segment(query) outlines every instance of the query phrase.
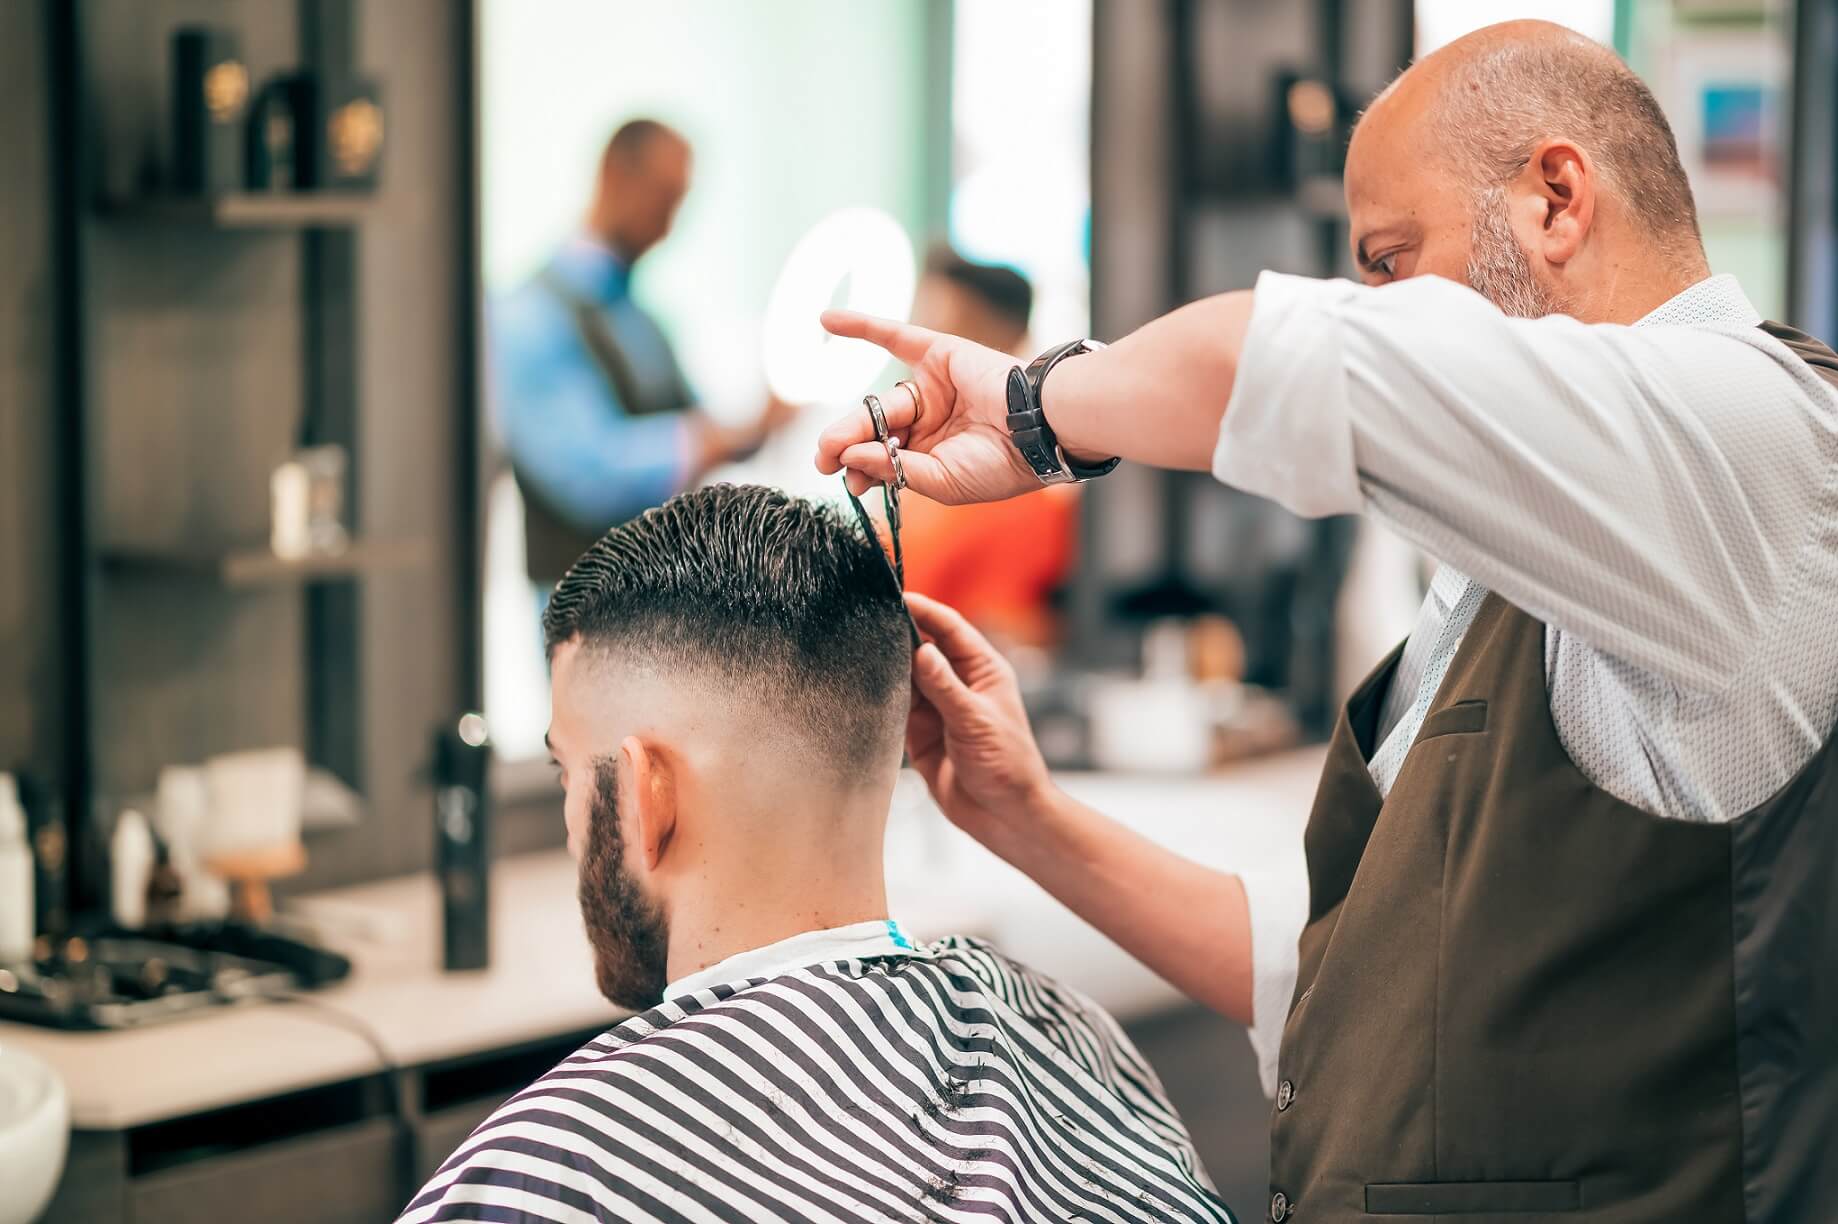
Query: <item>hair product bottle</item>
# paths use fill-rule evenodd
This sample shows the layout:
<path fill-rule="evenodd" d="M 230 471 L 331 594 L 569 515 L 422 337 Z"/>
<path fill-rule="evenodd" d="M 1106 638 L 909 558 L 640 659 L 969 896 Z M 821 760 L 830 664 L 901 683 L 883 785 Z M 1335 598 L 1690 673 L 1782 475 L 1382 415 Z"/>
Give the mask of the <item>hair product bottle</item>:
<path fill-rule="evenodd" d="M 27 837 L 27 822 L 14 776 L 0 772 L 0 964 L 21 963 L 31 959 L 34 936 L 34 865 Z"/>
<path fill-rule="evenodd" d="M 443 966 L 448 971 L 485 969 L 489 963 L 489 887 L 490 847 L 489 769 L 492 750 L 483 717 L 467 713 L 455 726 L 438 729 L 435 739 L 433 779 L 435 794 L 435 870 L 441 888 L 443 927 Z"/>

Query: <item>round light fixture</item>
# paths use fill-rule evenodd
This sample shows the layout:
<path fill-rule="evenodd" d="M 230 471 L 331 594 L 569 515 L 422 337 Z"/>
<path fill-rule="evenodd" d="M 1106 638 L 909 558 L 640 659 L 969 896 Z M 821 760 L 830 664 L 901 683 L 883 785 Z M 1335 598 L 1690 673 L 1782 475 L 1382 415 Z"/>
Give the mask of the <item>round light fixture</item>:
<path fill-rule="evenodd" d="M 887 363 L 886 355 L 873 345 L 840 341 L 822 329 L 818 317 L 826 309 L 841 308 L 897 319 L 908 317 L 916 279 L 913 245 L 902 226 L 885 211 L 867 207 L 851 207 L 827 215 L 800 239 L 788 256 L 768 301 L 762 328 L 764 370 L 769 389 L 780 399 L 799 404 L 848 401 L 858 395 Z"/>

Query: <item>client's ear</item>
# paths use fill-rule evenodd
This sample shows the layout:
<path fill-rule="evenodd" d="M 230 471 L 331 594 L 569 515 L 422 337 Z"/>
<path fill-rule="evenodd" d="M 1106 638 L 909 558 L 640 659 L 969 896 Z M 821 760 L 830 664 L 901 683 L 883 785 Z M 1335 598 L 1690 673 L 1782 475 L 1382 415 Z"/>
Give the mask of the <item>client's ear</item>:
<path fill-rule="evenodd" d="M 638 848 L 646 871 L 655 871 L 674 833 L 677 813 L 675 780 L 667 760 L 637 736 L 628 736 L 619 747 L 632 785 L 632 802 Z"/>

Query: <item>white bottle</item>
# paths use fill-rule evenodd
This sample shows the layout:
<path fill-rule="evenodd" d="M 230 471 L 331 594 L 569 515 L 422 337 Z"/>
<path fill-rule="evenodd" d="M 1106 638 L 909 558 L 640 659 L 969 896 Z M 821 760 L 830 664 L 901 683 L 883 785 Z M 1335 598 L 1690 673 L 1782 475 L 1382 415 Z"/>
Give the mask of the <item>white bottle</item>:
<path fill-rule="evenodd" d="M 111 841 L 112 912 L 115 922 L 123 928 L 136 929 L 145 924 L 147 891 L 156 856 L 155 846 L 148 822 L 138 810 L 130 809 L 121 812 Z"/>
<path fill-rule="evenodd" d="M 26 962 L 32 957 L 34 937 L 34 865 L 28 842 L 25 813 L 19 799 L 16 782 L 11 774 L 0 773 L 0 964 Z"/>

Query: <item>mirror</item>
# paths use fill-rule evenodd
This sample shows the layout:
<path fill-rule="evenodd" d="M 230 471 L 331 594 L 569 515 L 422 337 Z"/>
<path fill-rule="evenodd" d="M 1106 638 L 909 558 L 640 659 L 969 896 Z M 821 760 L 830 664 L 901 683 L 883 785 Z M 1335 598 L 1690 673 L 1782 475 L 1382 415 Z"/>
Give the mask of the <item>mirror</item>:
<path fill-rule="evenodd" d="M 952 327 L 964 306 L 957 281 L 918 272 L 946 243 L 968 260 L 1027 278 L 1036 335 L 1083 335 L 1088 326 L 1090 8 L 1079 0 L 892 0 L 867 6 L 851 0 L 701 0 L 664 6 L 631 0 L 481 0 L 480 17 L 486 416 L 495 457 L 487 490 L 484 651 L 487 714 L 502 758 L 541 759 L 549 706 L 538 612 L 556 555 L 691 483 L 712 479 L 759 480 L 815 496 L 841 496 L 810 464 L 816 433 L 848 401 L 893 377 L 867 346 L 828 342 L 814 321 L 818 308 L 845 303 Z M 659 121 L 627 165 L 608 139 L 633 118 Z M 780 426 L 755 449 L 748 429 L 768 411 Z M 1006 345 L 1025 352 L 1029 302 Z M 685 406 L 696 416 L 695 438 L 672 417 Z M 609 182 L 628 197 L 608 205 Z M 673 218 L 669 196 L 687 184 Z"/>

